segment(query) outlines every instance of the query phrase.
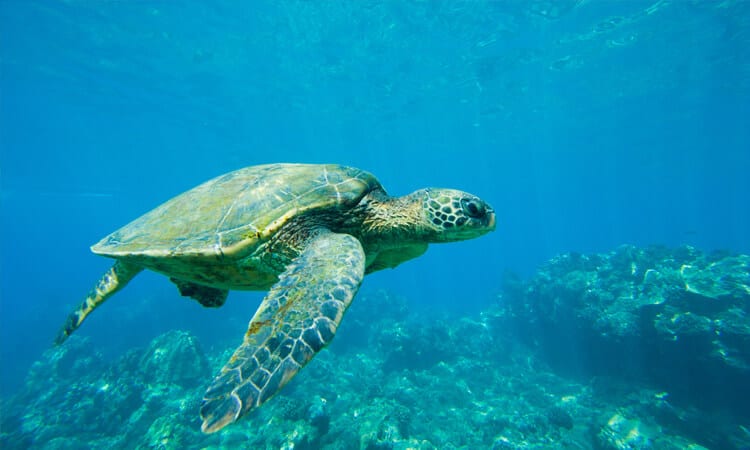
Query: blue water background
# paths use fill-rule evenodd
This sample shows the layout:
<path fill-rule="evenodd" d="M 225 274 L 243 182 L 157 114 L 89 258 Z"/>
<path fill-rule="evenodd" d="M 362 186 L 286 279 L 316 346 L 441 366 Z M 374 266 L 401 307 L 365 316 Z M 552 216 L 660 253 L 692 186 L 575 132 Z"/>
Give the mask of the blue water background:
<path fill-rule="evenodd" d="M 374 173 L 393 196 L 427 186 L 455 187 L 475 193 L 493 205 L 500 219 L 495 233 L 471 242 L 433 246 L 422 258 L 366 278 L 361 295 L 385 290 L 426 311 L 474 313 L 495 302 L 506 270 L 525 276 L 558 252 L 606 252 L 623 243 L 693 246 L 750 253 L 750 121 L 750 3 L 685 1 L 321 2 L 269 1 L 239 2 L 42 2 L 0 1 L 0 393 L 17 390 L 28 367 L 50 344 L 68 313 L 112 262 L 89 253 L 89 245 L 174 195 L 216 175 L 245 166 L 273 162 L 333 162 L 360 167 Z M 92 337 L 100 350 L 113 354 L 144 344 L 167 329 L 191 329 L 208 349 L 240 339 L 262 293 L 233 293 L 224 308 L 209 310 L 180 296 L 166 278 L 146 272 L 91 316 L 78 332 Z"/>

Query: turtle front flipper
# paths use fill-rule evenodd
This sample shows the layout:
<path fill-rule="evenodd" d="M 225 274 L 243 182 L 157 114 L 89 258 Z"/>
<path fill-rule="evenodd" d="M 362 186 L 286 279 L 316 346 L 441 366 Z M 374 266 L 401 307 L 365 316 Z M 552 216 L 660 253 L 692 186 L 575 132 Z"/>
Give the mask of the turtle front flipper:
<path fill-rule="evenodd" d="M 60 345 L 80 326 L 83 321 L 92 311 L 115 293 L 125 286 L 130 280 L 143 270 L 142 267 L 121 261 L 117 261 L 101 278 L 97 284 L 89 293 L 84 301 L 68 317 L 64 325 L 56 337 L 55 344 Z"/>
<path fill-rule="evenodd" d="M 307 242 L 305 248 L 297 258 L 292 261 L 266 296 L 250 323 L 243 342 L 237 349 L 206 391 L 200 410 L 203 433 L 214 433 L 266 401 L 291 379 L 319 351 L 331 341 L 344 314 L 357 291 L 364 275 L 365 255 L 360 242 L 350 235 L 333 233 L 325 230 L 318 233 Z"/>

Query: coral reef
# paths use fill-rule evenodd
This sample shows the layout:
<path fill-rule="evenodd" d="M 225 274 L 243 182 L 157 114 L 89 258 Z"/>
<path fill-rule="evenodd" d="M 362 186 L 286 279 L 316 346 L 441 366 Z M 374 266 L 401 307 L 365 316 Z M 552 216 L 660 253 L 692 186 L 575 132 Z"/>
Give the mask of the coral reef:
<path fill-rule="evenodd" d="M 658 247 L 642 249 L 624 246 L 609 254 L 593 255 L 566 254 L 554 259 L 527 282 L 508 278 L 496 315 L 504 326 L 511 326 L 524 341 L 544 353 L 544 358 L 556 368 L 570 372 L 617 373 L 652 381 L 673 393 L 693 398 L 696 389 L 702 390 L 704 400 L 746 412 L 746 405 L 750 403 L 750 385 L 741 381 L 750 378 L 750 318 L 747 314 L 750 304 L 750 256 L 719 253 L 706 255 L 688 246 L 674 250 Z"/>
<path fill-rule="evenodd" d="M 499 303 L 476 317 L 429 317 L 418 307 L 384 292 L 361 296 L 353 306 L 331 346 L 319 356 L 275 398 L 254 413 L 218 434 L 201 435 L 198 405 L 214 368 L 220 367 L 235 343 L 227 342 L 225 350 L 207 355 L 191 333 L 176 330 L 155 338 L 147 348 L 134 349 L 110 362 L 97 353 L 95 343 L 74 335 L 64 346 L 48 350 L 31 369 L 21 392 L 1 403 L 0 448 L 76 449 L 80 448 L 207 449 L 237 448 L 300 449 L 455 449 L 459 448 L 536 449 L 558 448 L 627 449 L 743 448 L 750 445 L 747 418 L 725 397 L 706 399 L 721 394 L 718 385 L 748 374 L 747 256 L 704 255 L 692 249 L 640 249 L 624 247 L 608 255 L 564 255 L 552 261 L 530 280 L 507 279 Z M 685 368 L 692 370 L 688 384 L 707 383 L 707 376 L 720 377 L 700 396 L 674 398 L 686 381 Z"/>

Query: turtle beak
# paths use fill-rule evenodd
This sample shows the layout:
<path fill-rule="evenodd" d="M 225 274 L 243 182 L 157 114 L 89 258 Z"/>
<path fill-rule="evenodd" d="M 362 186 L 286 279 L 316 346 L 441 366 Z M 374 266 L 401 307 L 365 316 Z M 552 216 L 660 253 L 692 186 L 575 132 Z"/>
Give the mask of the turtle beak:
<path fill-rule="evenodd" d="M 483 207 L 481 215 L 475 215 L 466 225 L 463 230 L 457 230 L 456 238 L 460 240 L 467 239 L 472 239 L 494 231 L 496 226 L 496 215 L 494 211 L 490 206 L 483 202 L 481 207 Z"/>
<path fill-rule="evenodd" d="M 482 225 L 483 230 L 482 234 L 490 232 L 495 230 L 496 224 L 496 215 L 494 211 L 490 206 L 485 203 L 486 209 L 485 216 L 480 220 Z"/>
<path fill-rule="evenodd" d="M 490 209 L 487 213 L 487 227 L 488 231 L 494 231 L 496 226 L 496 216 L 494 210 Z"/>

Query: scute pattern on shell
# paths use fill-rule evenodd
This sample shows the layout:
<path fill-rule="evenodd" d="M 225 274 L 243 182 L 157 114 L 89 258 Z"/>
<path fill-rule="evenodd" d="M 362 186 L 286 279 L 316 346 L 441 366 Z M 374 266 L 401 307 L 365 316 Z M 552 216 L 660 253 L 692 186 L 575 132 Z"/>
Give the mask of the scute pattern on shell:
<path fill-rule="evenodd" d="M 242 256 L 252 251 L 256 245 L 266 239 L 291 218 L 297 215 L 314 210 L 351 207 L 373 189 L 382 188 L 375 177 L 363 170 L 337 165 L 289 164 L 272 164 L 244 168 L 215 178 L 175 197 L 111 234 L 92 247 L 94 253 L 114 257 L 137 255 L 161 258 L 190 257 Z"/>

